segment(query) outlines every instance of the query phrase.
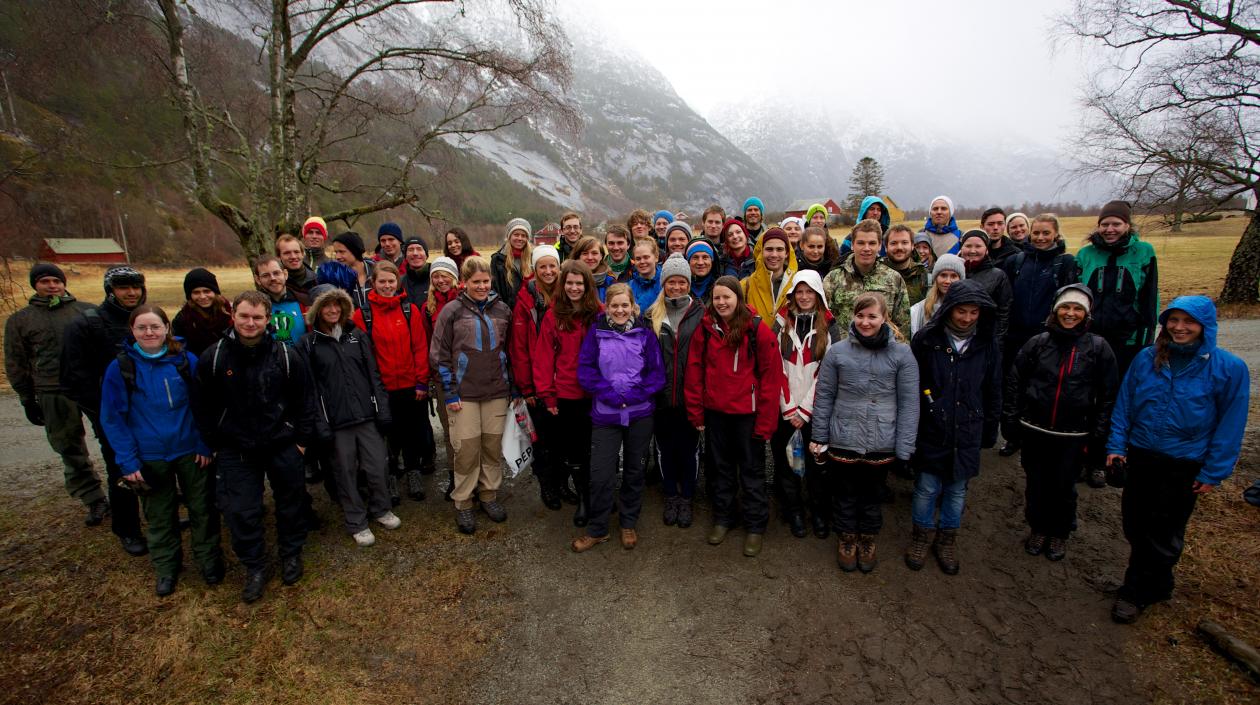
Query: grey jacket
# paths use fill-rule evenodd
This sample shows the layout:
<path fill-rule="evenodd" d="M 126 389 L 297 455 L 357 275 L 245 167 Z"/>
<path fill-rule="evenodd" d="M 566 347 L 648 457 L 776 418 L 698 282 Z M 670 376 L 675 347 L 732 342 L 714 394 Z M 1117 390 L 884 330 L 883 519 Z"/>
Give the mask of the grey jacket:
<path fill-rule="evenodd" d="M 862 454 L 895 452 L 897 458 L 908 461 L 915 448 L 919 414 L 919 378 L 917 364 L 908 344 L 890 340 L 885 347 L 869 350 L 851 336 L 830 346 L 820 366 L 814 401 L 812 433 L 813 442 Z"/>

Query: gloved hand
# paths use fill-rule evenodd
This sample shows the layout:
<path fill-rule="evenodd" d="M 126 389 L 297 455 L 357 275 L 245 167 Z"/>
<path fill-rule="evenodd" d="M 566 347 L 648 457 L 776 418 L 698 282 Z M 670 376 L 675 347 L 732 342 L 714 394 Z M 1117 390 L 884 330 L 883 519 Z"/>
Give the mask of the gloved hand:
<path fill-rule="evenodd" d="M 38 426 L 45 426 L 45 420 L 44 414 L 38 400 L 31 398 L 32 399 L 22 400 L 22 404 L 27 420 L 32 424 Z"/>

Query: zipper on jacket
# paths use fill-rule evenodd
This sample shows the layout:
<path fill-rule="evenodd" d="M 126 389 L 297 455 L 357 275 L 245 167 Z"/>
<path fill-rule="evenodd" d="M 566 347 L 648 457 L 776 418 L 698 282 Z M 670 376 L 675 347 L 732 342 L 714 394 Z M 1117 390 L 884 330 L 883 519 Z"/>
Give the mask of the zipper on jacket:
<path fill-rule="evenodd" d="M 1057 412 L 1058 405 L 1065 375 L 1071 371 L 1074 365 L 1074 361 L 1077 347 L 1073 345 L 1066 363 L 1060 366 L 1059 376 L 1052 408 L 1052 414 L 1050 422 L 1051 430 L 1056 426 Z"/>
<path fill-rule="evenodd" d="M 164 384 L 166 393 L 168 400 L 168 407 L 172 410 L 174 410 L 174 404 L 169 382 L 169 378 L 164 378 Z"/>

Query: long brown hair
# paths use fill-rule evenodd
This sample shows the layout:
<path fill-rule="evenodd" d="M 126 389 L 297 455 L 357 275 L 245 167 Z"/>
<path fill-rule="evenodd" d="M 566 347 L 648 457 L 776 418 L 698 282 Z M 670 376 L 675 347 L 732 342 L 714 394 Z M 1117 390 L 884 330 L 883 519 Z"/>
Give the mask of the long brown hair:
<path fill-rule="evenodd" d="M 723 340 L 724 344 L 731 348 L 737 348 L 743 341 L 744 335 L 751 327 L 752 315 L 746 304 L 743 290 L 738 279 L 730 275 L 724 275 L 715 281 L 713 287 L 721 286 L 733 292 L 736 298 L 736 306 L 729 323 L 723 321 L 713 304 L 711 299 L 707 307 L 707 312 L 712 320 L 716 323 L 727 327 Z"/>
<path fill-rule="evenodd" d="M 589 268 L 585 263 L 578 260 L 567 260 L 562 264 L 557 278 L 556 295 L 553 305 L 558 329 L 562 331 L 574 330 L 578 326 L 585 327 L 590 325 L 599 311 L 600 305 L 596 292 L 593 277 Z M 569 274 L 579 274 L 582 278 L 585 288 L 583 295 L 576 304 L 570 300 L 563 290 Z"/>
<path fill-rule="evenodd" d="M 128 332 L 133 327 L 137 318 L 145 314 L 153 314 L 159 317 L 166 328 L 166 337 L 164 343 L 167 348 L 168 354 L 180 353 L 184 346 L 180 341 L 174 338 L 171 328 L 171 323 L 165 311 L 159 306 L 148 304 L 141 304 L 131 311 L 128 321 Z"/>

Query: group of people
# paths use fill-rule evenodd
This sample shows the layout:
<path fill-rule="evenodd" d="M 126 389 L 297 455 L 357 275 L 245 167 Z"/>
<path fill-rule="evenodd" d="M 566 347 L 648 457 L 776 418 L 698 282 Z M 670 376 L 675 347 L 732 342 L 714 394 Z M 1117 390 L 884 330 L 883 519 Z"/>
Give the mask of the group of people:
<path fill-rule="evenodd" d="M 1127 203 L 1107 203 L 1080 254 L 1068 255 L 1056 216 L 984 211 L 980 229 L 960 231 L 949 197 L 934 198 L 922 230 L 892 224 L 884 201 L 864 198 L 850 233 L 834 238 L 823 206 L 768 225 L 762 201 L 750 197 L 733 217 L 715 204 L 702 213 L 699 233 L 668 211 L 637 210 L 596 237 L 585 235 L 579 214 L 563 214 L 559 242 L 539 245 L 527 220 L 509 220 L 499 249 L 484 258 L 458 226 L 442 234 L 439 257 L 393 222 L 379 227 L 374 253 L 354 231 L 329 239 L 327 223 L 315 216 L 252 263 L 256 289 L 226 300 L 212 272 L 194 268 L 184 280 L 187 301 L 174 319 L 146 301 L 145 277 L 131 266 L 108 269 L 100 307 L 75 301 L 56 265 L 36 264 L 29 276 L 36 295 L 6 326 L 6 368 L 31 422 L 44 425 L 51 445 L 63 457 L 67 491 L 86 505 L 88 526 L 108 516 L 127 553 L 152 556 L 159 596 L 173 592 L 182 563 L 179 504 L 186 505 L 195 562 L 209 585 L 224 580 L 219 514 L 246 573 L 243 600 L 261 598 L 272 571 L 263 531 L 263 477 L 273 489 L 282 580 L 291 585 L 303 576 L 302 547 L 316 518 L 307 485 L 322 481 L 358 546 L 375 542 L 370 523 L 395 530 L 402 493 L 419 502 L 437 465 L 432 410 L 442 425 L 449 467 L 446 494 L 459 532 L 475 533 L 479 510 L 492 522 L 504 522 L 502 440 L 516 399 L 523 400 L 534 429 L 533 466 L 545 507 L 574 506 L 572 551 L 585 552 L 610 539 L 614 513 L 622 548 L 634 549 L 648 478 L 661 482 L 664 525 L 689 528 L 701 490 L 712 504 L 711 545 L 742 527 L 744 556 L 760 555 L 774 497 L 792 536 L 837 536 L 837 562 L 843 571 L 874 571 L 890 472 L 913 479 L 912 532 L 903 560 L 917 571 L 932 557 L 946 575 L 961 570 L 956 549 L 970 480 L 981 471 L 981 452 L 1004 437 L 1003 456 L 1023 451 L 1028 553 L 1061 561 L 1076 523 L 1076 482 L 1124 486 L 1124 528 L 1132 553 L 1112 618 L 1131 623 L 1145 606 L 1168 597 L 1194 500 L 1229 476 L 1238 457 L 1250 393 L 1246 364 L 1216 345 L 1216 309 L 1206 296 L 1179 297 L 1160 314 L 1154 249 L 1139 238 Z M 87 454 L 82 413 L 100 440 L 108 477 L 103 489 Z"/>

